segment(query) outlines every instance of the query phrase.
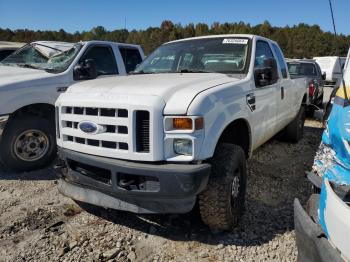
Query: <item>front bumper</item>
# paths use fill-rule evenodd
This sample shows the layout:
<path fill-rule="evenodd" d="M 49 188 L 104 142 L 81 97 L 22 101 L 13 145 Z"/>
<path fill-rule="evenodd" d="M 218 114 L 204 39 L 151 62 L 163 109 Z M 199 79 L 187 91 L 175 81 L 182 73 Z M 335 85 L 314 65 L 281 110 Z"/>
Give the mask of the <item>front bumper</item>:
<path fill-rule="evenodd" d="M 4 130 L 9 118 L 9 115 L 2 115 L 4 116 L 0 116 L 0 140 L 1 142 L 2 135 Z"/>
<path fill-rule="evenodd" d="M 298 249 L 298 261 L 301 262 L 344 262 L 339 252 L 334 248 L 332 246 L 324 234 L 320 226 L 313 221 L 305 211 L 298 200 L 295 198 L 294 205 L 294 221 L 295 225 L 296 241 Z"/>
<path fill-rule="evenodd" d="M 59 156 L 64 162 L 57 168 L 58 174 L 61 178 L 59 184 L 59 191 L 63 194 L 73 199 L 102 207 L 128 211 L 136 213 L 185 213 L 192 210 L 196 200 L 196 196 L 207 186 L 211 166 L 208 164 L 198 164 L 192 165 L 188 164 L 140 163 L 95 156 L 81 153 L 61 148 L 59 148 Z"/>

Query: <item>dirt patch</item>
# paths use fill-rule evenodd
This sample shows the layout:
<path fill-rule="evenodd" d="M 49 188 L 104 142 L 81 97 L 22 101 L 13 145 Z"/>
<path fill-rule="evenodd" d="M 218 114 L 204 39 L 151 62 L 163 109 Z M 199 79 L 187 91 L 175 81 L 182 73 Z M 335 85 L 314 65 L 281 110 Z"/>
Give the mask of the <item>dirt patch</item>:
<path fill-rule="evenodd" d="M 292 203 L 296 196 L 304 204 L 310 192 L 310 185 L 305 178 L 304 171 L 310 170 L 316 150 L 319 145 L 322 131 L 320 123 L 307 120 L 304 138 L 297 144 L 287 144 L 274 139 L 257 150 L 249 161 L 246 211 L 239 226 L 234 231 L 214 234 L 200 222 L 197 210 L 185 215 L 175 215 L 143 216 L 122 212 L 102 209 L 84 205 L 79 205 L 58 193 L 56 183 L 56 178 L 51 168 L 29 173 L 16 174 L 3 171 L 0 166 L 0 257 L 0 261 L 25 261 L 29 260 L 42 261 L 296 261 L 297 250 L 295 244 Z"/>

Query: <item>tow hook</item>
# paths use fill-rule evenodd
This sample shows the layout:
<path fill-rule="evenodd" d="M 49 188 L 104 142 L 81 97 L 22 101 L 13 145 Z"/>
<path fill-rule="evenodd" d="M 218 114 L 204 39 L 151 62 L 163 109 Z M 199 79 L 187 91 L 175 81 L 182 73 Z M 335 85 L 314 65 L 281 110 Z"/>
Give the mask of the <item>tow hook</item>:
<path fill-rule="evenodd" d="M 123 188 L 127 188 L 128 187 L 134 183 L 135 183 L 135 180 L 131 180 L 121 179 L 119 182 L 119 186 Z"/>

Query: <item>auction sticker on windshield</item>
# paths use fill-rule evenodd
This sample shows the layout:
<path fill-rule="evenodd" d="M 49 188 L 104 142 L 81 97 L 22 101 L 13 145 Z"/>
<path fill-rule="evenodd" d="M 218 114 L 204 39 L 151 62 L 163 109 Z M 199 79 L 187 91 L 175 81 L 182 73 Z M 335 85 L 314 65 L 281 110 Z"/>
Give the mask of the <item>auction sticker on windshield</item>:
<path fill-rule="evenodd" d="M 247 39 L 232 38 L 228 39 L 224 39 L 222 43 L 225 44 L 246 44 L 248 43 L 248 39 Z"/>

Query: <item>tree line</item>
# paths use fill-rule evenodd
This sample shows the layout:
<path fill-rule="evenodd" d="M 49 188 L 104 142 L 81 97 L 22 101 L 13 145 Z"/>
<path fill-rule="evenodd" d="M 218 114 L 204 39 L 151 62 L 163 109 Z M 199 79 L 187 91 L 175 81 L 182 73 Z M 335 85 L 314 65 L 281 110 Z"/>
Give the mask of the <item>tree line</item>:
<path fill-rule="evenodd" d="M 110 41 L 132 43 L 141 45 L 147 55 L 163 43 L 169 41 L 183 38 L 207 35 L 220 34 L 257 34 L 277 41 L 283 50 L 286 57 L 295 58 L 311 58 L 315 56 L 326 56 L 335 55 L 346 56 L 350 43 L 350 36 L 340 35 L 336 37 L 330 32 L 325 32 L 317 25 L 310 25 L 303 23 L 289 27 L 277 27 L 273 26 L 267 21 L 261 24 L 253 26 L 248 23 L 241 22 L 235 23 L 214 23 L 210 25 L 203 23 L 194 24 L 190 23 L 186 25 L 176 24 L 170 21 L 164 20 L 159 27 L 150 27 L 144 30 L 133 30 L 119 29 L 110 31 L 101 26 L 95 27 L 88 31 L 69 33 L 62 29 L 58 31 L 47 31 L 23 29 L 13 30 L 0 28 L 0 41 L 30 42 L 40 40 L 64 41 L 73 42 L 92 40 L 105 40 Z"/>

